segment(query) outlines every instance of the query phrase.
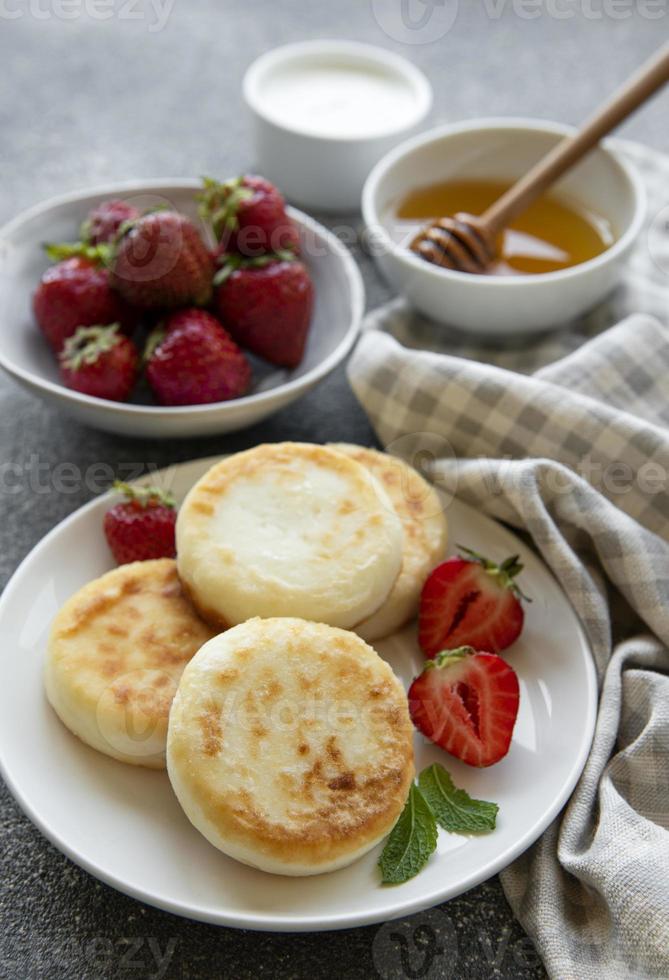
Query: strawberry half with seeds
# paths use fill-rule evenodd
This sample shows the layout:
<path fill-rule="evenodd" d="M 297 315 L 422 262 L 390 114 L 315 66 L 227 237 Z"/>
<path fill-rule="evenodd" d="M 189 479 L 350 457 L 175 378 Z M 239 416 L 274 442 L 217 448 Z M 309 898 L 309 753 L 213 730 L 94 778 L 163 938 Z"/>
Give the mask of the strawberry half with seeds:
<path fill-rule="evenodd" d="M 269 252 L 275 252 L 287 249 L 295 253 L 299 251 L 299 235 L 295 225 L 285 212 L 285 201 L 278 189 L 270 181 L 258 176 L 246 175 L 223 182 L 218 182 L 210 178 L 203 178 L 203 192 L 198 196 L 201 217 L 210 224 L 221 251 L 238 253 L 250 257 L 257 257 Z"/>
<path fill-rule="evenodd" d="M 67 387 L 88 395 L 114 401 L 123 401 L 128 398 L 137 379 L 139 358 L 134 344 L 119 331 L 119 323 L 106 326 L 88 326 L 78 328 L 74 334 L 66 340 L 59 357 L 61 377 Z"/>
<path fill-rule="evenodd" d="M 191 405 L 223 401 L 242 396 L 248 390 L 251 378 L 251 367 L 246 357 L 216 318 L 205 311 L 193 308 L 174 313 L 162 328 L 154 332 L 149 339 L 145 356 L 147 379 L 158 401 L 165 405 Z"/>
<path fill-rule="evenodd" d="M 80 231 L 80 235 L 83 242 L 93 245 L 105 243 L 112 243 L 116 238 L 121 228 L 126 222 L 135 221 L 140 217 L 140 210 L 120 199 L 111 199 L 100 203 L 91 210 L 82 225 Z"/>
<path fill-rule="evenodd" d="M 494 764 L 508 753 L 519 705 L 519 686 L 517 677 L 511 666 L 497 654 L 475 651 L 471 646 L 440 652 L 435 659 L 426 662 L 423 672 L 413 682 L 409 690 L 409 709 L 414 724 L 427 738 L 468 765 L 482 767 Z"/>
<path fill-rule="evenodd" d="M 312 281 L 306 266 L 287 251 L 254 259 L 246 259 L 239 256 L 228 256 L 215 278 L 216 289 L 215 302 L 219 314 L 233 338 L 240 344 L 271 363 L 288 368 L 296 367 L 302 361 L 313 308 L 314 290 Z"/>
<path fill-rule="evenodd" d="M 81 326 L 92 326 L 98 324 L 119 323 L 124 331 L 130 332 L 137 324 L 137 313 L 111 288 L 108 271 L 102 264 L 101 254 L 94 248 L 74 245 L 70 246 L 48 246 L 47 251 L 51 258 L 64 258 L 45 271 L 33 297 L 33 310 L 40 329 L 54 351 L 58 353 L 66 340 Z"/>
<path fill-rule="evenodd" d="M 187 217 L 174 211 L 160 210 L 145 215 L 127 226 L 116 244 L 111 262 L 111 284 L 128 302 L 143 309 L 172 309 L 184 306 L 207 304 L 211 297 L 214 269 L 213 260 L 196 227 Z"/>
<path fill-rule="evenodd" d="M 426 657 L 434 656 L 441 650 L 466 645 L 498 653 L 512 644 L 521 633 L 524 621 L 524 612 L 520 600 L 525 598 L 514 579 L 524 569 L 516 554 L 498 565 L 470 549 L 460 548 L 466 557 L 451 557 L 435 568 L 426 581 L 421 594 L 419 614 L 419 643 Z"/>
<path fill-rule="evenodd" d="M 172 558 L 176 555 L 175 536 L 176 513 L 174 500 L 171 495 L 155 487 L 132 486 L 117 480 L 112 487 L 123 494 L 126 499 L 110 508 L 104 516 L 104 532 L 111 551 L 118 564 L 161 558 Z"/>

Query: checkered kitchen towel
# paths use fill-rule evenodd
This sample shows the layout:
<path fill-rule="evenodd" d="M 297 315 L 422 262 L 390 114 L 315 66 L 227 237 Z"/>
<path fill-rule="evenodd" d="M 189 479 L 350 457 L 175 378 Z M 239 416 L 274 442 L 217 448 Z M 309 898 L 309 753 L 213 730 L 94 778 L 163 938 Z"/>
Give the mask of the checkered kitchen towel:
<path fill-rule="evenodd" d="M 525 531 L 564 587 L 589 634 L 602 690 L 593 750 L 568 806 L 540 840 L 500 876 L 510 905 L 535 942 L 550 975 L 563 980 L 669 978 L 669 322 L 669 235 L 657 227 L 657 216 L 669 202 L 669 159 L 625 144 L 622 151 L 647 179 L 654 240 L 644 233 L 623 285 L 612 301 L 582 321 L 528 348 L 491 351 L 466 347 L 394 302 L 372 314 L 348 368 L 351 384 L 384 446 L 402 437 L 403 452 L 435 432 L 452 447 L 437 464 L 439 484 L 489 514 Z M 616 327 L 604 330 L 621 315 L 626 316 Z"/>

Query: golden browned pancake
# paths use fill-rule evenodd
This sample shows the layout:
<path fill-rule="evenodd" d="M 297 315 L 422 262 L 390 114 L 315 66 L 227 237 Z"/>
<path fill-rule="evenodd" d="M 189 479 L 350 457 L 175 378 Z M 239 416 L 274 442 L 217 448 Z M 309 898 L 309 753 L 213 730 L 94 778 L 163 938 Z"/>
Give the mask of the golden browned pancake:
<path fill-rule="evenodd" d="M 180 510 L 177 522 L 177 559 L 180 576 L 200 614 L 218 628 L 239 623 L 254 616 L 294 616 L 347 628 L 367 617 L 382 604 L 398 575 L 402 559 L 402 526 L 384 490 L 365 467 L 342 453 L 316 444 L 282 443 L 261 446 L 229 457 L 214 465 L 192 488 Z"/>
<path fill-rule="evenodd" d="M 347 454 L 369 469 L 385 489 L 402 523 L 404 534 L 402 567 L 390 593 L 381 607 L 369 617 L 353 627 L 367 642 L 382 638 L 398 630 L 416 615 L 422 587 L 430 572 L 444 558 L 447 541 L 447 523 L 439 496 L 431 485 L 412 467 L 399 458 L 371 449 L 349 444 L 334 444 L 333 448 Z"/>
<path fill-rule="evenodd" d="M 333 870 L 353 862 L 388 834 L 402 810 L 414 774 L 412 732 L 405 692 L 389 666 L 357 634 L 295 618 L 252 619 L 209 641 L 186 667 L 171 711 L 167 751 L 168 772 L 177 797 L 192 823 L 212 844 L 231 857 L 270 873 L 305 875 Z"/>
<path fill-rule="evenodd" d="M 45 682 L 48 699 L 65 725 L 88 745 L 123 762 L 155 768 L 164 768 L 167 727 L 170 706 L 184 667 L 201 645 L 213 636 L 212 630 L 201 620 L 182 591 L 173 559 L 163 559 L 122 565 L 83 587 L 65 603 L 52 624 L 45 667 Z"/>

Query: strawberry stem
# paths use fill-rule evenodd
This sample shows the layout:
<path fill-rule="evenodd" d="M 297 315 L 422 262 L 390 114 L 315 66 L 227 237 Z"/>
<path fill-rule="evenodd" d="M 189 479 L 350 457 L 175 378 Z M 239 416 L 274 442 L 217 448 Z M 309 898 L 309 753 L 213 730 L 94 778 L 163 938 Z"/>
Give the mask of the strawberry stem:
<path fill-rule="evenodd" d="M 471 646 L 463 646 L 453 649 L 446 649 L 441 651 L 432 659 L 425 662 L 424 669 L 442 668 L 446 668 L 451 666 L 476 653 L 476 649 Z"/>
<path fill-rule="evenodd" d="M 175 498 L 172 494 L 157 487 L 153 486 L 133 485 L 122 481 L 116 480 L 113 484 L 112 489 L 121 493 L 129 500 L 136 501 L 144 507 L 160 504 L 172 509 L 176 506 Z"/>
<path fill-rule="evenodd" d="M 523 570 L 525 566 L 521 563 L 519 555 L 513 555 L 504 560 L 501 564 L 497 564 L 479 553 L 467 547 L 457 544 L 456 546 L 463 555 L 481 565 L 486 572 L 494 578 L 501 587 L 511 590 L 517 597 L 528 602 L 533 601 L 523 593 L 515 579 Z"/>
<path fill-rule="evenodd" d="M 107 265 L 111 259 L 111 246 L 107 243 L 92 245 L 82 241 L 70 243 L 44 243 L 43 247 L 49 258 L 56 262 L 75 257 L 84 258 L 96 264 Z"/>
<path fill-rule="evenodd" d="M 158 325 L 152 330 L 147 339 L 142 356 L 142 364 L 145 365 L 149 362 L 158 347 L 159 347 L 166 335 L 166 331 L 164 325 Z"/>
<path fill-rule="evenodd" d="M 224 253 L 217 257 L 217 262 L 220 266 L 213 279 L 214 286 L 219 286 L 226 282 L 234 272 L 240 269 L 255 268 L 263 268 L 275 262 L 288 262 L 296 260 L 296 254 L 291 249 L 280 249 L 252 258 L 230 253 Z"/>
<path fill-rule="evenodd" d="M 223 182 L 219 182 L 209 177 L 203 177 L 203 191 L 196 196 L 199 203 L 198 211 L 201 218 L 210 225 L 217 241 L 221 239 L 225 231 L 236 231 L 239 225 L 237 214 L 240 204 L 254 196 L 254 190 L 243 186 L 243 177 L 239 176 Z"/>
<path fill-rule="evenodd" d="M 113 349 L 119 341 L 119 335 L 120 323 L 115 323 L 108 325 L 99 325 L 78 327 L 74 334 L 66 339 L 59 357 L 62 366 L 68 370 L 77 371 L 84 365 L 93 365 L 101 355 Z"/>

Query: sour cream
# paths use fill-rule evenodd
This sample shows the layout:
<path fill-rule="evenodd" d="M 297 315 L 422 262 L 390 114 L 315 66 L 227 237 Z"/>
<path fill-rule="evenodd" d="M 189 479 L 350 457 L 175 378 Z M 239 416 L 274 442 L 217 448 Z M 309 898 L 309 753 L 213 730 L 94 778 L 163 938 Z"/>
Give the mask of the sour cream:
<path fill-rule="evenodd" d="M 260 94 L 267 114 L 277 124 L 317 136 L 351 139 L 380 135 L 412 124 L 416 115 L 418 94 L 405 80 L 392 72 L 374 64 L 328 61 L 322 64 L 313 62 L 283 64 L 273 73 Z"/>
<path fill-rule="evenodd" d="M 426 116 L 432 103 L 432 90 L 425 76 L 407 60 L 383 48 L 347 41 L 311 41 L 280 47 L 264 54 L 248 68 L 243 83 L 245 100 L 253 116 L 257 166 L 262 173 L 275 181 L 290 201 L 320 210 L 351 211 L 359 207 L 362 185 L 373 166 Z"/>

